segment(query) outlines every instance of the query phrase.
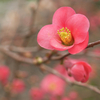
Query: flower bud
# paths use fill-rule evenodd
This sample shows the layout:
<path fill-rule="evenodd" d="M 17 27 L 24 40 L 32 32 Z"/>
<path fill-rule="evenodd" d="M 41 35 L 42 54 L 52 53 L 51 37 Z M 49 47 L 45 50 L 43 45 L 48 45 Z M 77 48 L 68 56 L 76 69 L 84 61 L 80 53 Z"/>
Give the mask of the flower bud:
<path fill-rule="evenodd" d="M 83 82 L 83 83 L 87 81 L 89 79 L 89 75 L 92 70 L 90 65 L 85 62 L 80 61 L 80 62 L 75 63 L 70 70 L 72 75 L 76 81 Z"/>

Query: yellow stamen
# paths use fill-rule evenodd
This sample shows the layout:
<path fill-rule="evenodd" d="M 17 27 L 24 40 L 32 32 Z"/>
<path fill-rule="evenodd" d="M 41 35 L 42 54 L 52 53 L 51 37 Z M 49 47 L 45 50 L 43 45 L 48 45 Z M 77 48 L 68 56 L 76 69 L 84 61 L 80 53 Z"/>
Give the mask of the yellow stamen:
<path fill-rule="evenodd" d="M 56 89 L 56 84 L 52 83 L 49 85 L 49 89 L 52 91 Z"/>
<path fill-rule="evenodd" d="M 63 44 L 68 46 L 72 45 L 74 41 L 70 31 L 68 30 L 70 29 L 65 28 L 65 30 L 63 26 L 62 30 L 61 28 L 59 32 L 59 29 L 57 32 L 59 35 Z"/>

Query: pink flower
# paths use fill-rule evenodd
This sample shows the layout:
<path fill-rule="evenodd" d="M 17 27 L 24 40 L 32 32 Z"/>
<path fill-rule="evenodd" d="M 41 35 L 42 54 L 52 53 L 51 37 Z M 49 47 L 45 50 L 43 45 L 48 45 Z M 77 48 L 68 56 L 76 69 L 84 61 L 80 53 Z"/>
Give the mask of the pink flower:
<path fill-rule="evenodd" d="M 97 48 L 93 50 L 94 55 L 100 55 L 100 48 Z"/>
<path fill-rule="evenodd" d="M 20 93 L 24 91 L 25 87 L 25 85 L 23 81 L 19 79 L 15 79 L 12 83 L 12 93 Z"/>
<path fill-rule="evenodd" d="M 97 66 L 94 64 L 92 64 L 92 72 L 90 74 L 90 78 L 92 79 L 96 78 L 97 74 Z"/>
<path fill-rule="evenodd" d="M 65 97 L 60 100 L 72 100 L 68 98 L 69 97 Z"/>
<path fill-rule="evenodd" d="M 8 76 L 9 78 L 10 71 L 8 67 L 6 66 L 0 66 L 0 80 L 3 85 L 5 85 L 7 82 Z"/>
<path fill-rule="evenodd" d="M 99 28 L 100 24 L 100 16 L 96 15 L 95 16 L 91 16 L 90 18 L 91 28 L 90 26 L 91 30 L 97 30 Z"/>
<path fill-rule="evenodd" d="M 78 95 L 78 93 L 74 91 L 73 91 L 71 92 L 70 92 L 69 96 L 71 100 L 73 100 L 77 99 Z"/>
<path fill-rule="evenodd" d="M 60 73 L 66 77 L 68 77 L 66 78 L 72 81 L 75 81 L 73 77 L 69 76 L 68 73 L 67 69 L 65 68 L 66 67 L 60 64 L 58 64 L 54 69 L 56 70 Z M 71 64 L 67 62 L 67 64 L 71 65 Z"/>
<path fill-rule="evenodd" d="M 62 75 L 66 75 L 66 71 L 67 71 L 65 67 L 63 65 L 59 64 L 55 66 L 54 69 L 55 70 L 62 74 Z"/>
<path fill-rule="evenodd" d="M 67 97 L 63 97 L 62 99 L 58 97 L 59 98 L 55 97 L 54 97 L 49 100 L 72 100 Z"/>
<path fill-rule="evenodd" d="M 57 95 L 62 95 L 64 91 L 65 83 L 62 79 L 54 75 L 50 74 L 48 75 L 42 80 L 41 85 L 42 90 L 46 93 L 49 93 L 54 96 Z"/>
<path fill-rule="evenodd" d="M 55 97 L 51 97 L 50 100 L 57 100 L 57 98 Z"/>
<path fill-rule="evenodd" d="M 85 82 L 89 79 L 90 72 L 92 71 L 91 66 L 87 63 L 82 61 L 78 61 L 80 62 L 76 62 L 71 68 L 70 71 L 72 75 L 76 81 L 79 81 L 84 83 Z"/>
<path fill-rule="evenodd" d="M 33 100 L 42 100 L 43 96 L 43 91 L 41 89 L 37 88 L 32 88 L 30 91 L 30 95 L 32 99 Z"/>
<path fill-rule="evenodd" d="M 80 14 L 76 14 L 74 10 L 72 8 L 68 7 L 62 7 L 58 9 L 54 14 L 52 24 L 44 26 L 40 31 L 38 34 L 37 38 L 38 44 L 42 47 L 46 49 L 53 50 L 57 50 L 62 51 L 67 50 L 70 52 L 68 53 L 75 54 L 80 52 L 84 49 L 85 49 L 88 43 L 89 36 L 88 34 L 89 26 L 89 22 L 88 20 L 84 15 Z"/>

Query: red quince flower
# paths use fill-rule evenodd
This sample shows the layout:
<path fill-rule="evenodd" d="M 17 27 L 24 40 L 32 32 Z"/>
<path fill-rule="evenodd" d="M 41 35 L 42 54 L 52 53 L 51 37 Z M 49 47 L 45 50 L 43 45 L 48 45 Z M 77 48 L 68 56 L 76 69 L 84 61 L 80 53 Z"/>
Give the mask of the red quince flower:
<path fill-rule="evenodd" d="M 60 8 L 55 12 L 53 17 L 52 24 L 44 26 L 39 32 L 37 37 L 37 41 L 40 46 L 46 49 L 53 50 L 57 50 L 62 51 L 67 50 L 70 52 L 68 53 L 75 54 L 80 52 L 84 49 L 85 49 L 88 44 L 89 37 L 88 33 L 89 27 L 90 26 L 89 21 L 86 17 L 87 16 L 85 16 L 81 14 L 76 14 L 74 10 L 70 7 L 62 7 Z"/>

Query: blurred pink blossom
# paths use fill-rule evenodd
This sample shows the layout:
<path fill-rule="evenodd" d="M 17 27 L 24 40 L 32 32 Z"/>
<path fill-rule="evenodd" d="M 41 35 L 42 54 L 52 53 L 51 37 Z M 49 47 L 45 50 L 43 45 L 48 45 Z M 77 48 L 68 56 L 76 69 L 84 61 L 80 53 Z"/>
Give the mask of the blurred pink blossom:
<path fill-rule="evenodd" d="M 93 50 L 94 53 L 98 55 L 100 55 L 100 48 L 97 48 Z"/>
<path fill-rule="evenodd" d="M 60 100 L 72 100 L 68 98 L 69 97 L 65 97 Z"/>
<path fill-rule="evenodd" d="M 67 70 L 66 69 L 62 64 L 57 64 L 54 68 L 54 69 L 63 75 L 65 75 Z"/>
<path fill-rule="evenodd" d="M 41 83 L 41 87 L 44 92 L 47 93 L 51 94 L 52 95 L 62 95 L 64 92 L 65 82 L 60 78 L 54 75 L 50 74 L 46 76 L 45 76 Z"/>
<path fill-rule="evenodd" d="M 32 88 L 30 91 L 30 95 L 32 99 L 33 100 L 42 100 L 44 95 L 43 91 L 39 88 Z"/>
<path fill-rule="evenodd" d="M 75 91 L 71 91 L 69 94 L 69 98 L 72 100 L 76 100 L 78 96 L 78 93 Z"/>
<path fill-rule="evenodd" d="M 97 66 L 94 64 L 92 64 L 92 72 L 90 74 L 90 78 L 92 79 L 96 78 L 97 74 Z"/>
<path fill-rule="evenodd" d="M 14 81 L 13 79 L 12 86 L 12 93 L 20 93 L 24 91 L 25 87 L 25 85 L 23 81 L 19 79 L 15 79 Z"/>
<path fill-rule="evenodd" d="M 90 28 L 91 30 L 95 30 L 98 29 L 99 25 L 100 27 L 100 16 L 96 15 L 95 16 L 91 16 L 90 19 L 91 27 Z"/>
<path fill-rule="evenodd" d="M 0 80 L 3 85 L 5 85 L 7 82 L 10 72 L 9 68 L 7 66 L 3 65 L 1 66 L 0 67 Z"/>
<path fill-rule="evenodd" d="M 57 66 L 53 68 L 63 75 L 68 79 L 71 81 L 75 81 L 75 79 L 73 77 L 69 76 L 69 75 L 68 71 L 64 65 L 58 64 L 59 65 L 55 65 Z M 66 62 L 70 67 L 71 63 L 69 62 L 70 63 Z"/>

